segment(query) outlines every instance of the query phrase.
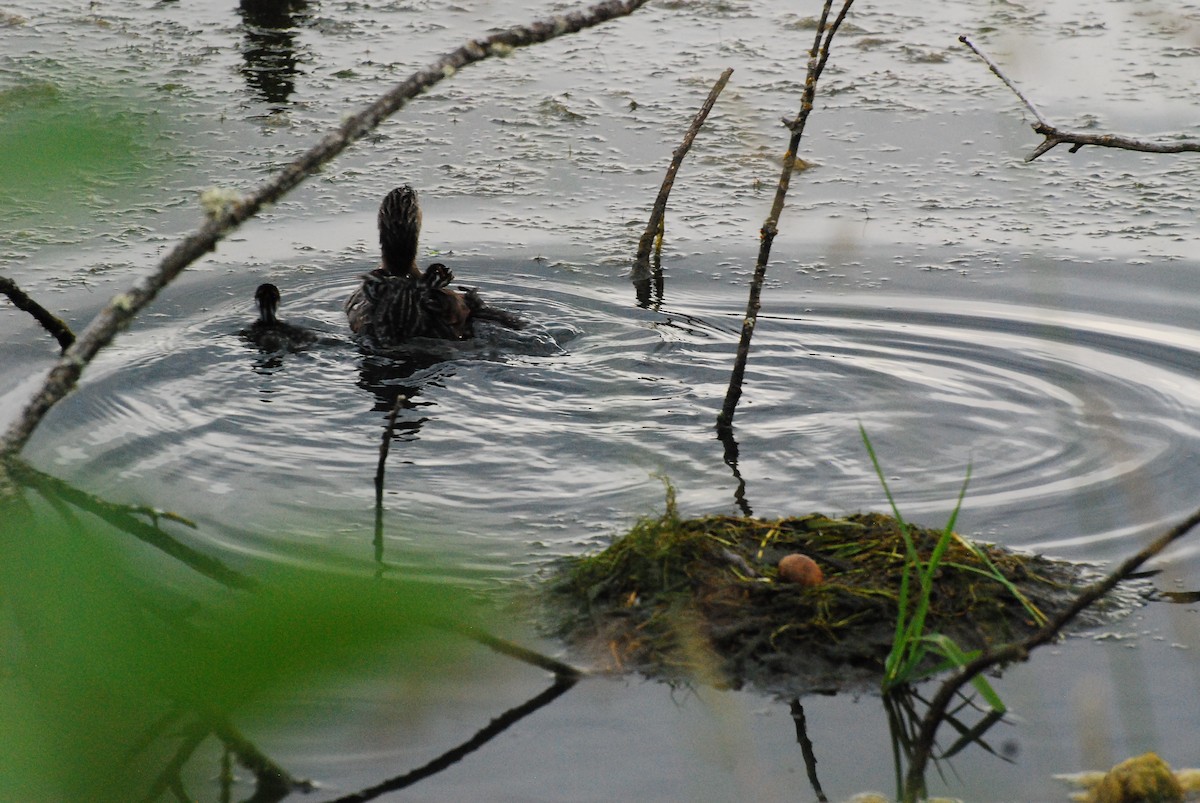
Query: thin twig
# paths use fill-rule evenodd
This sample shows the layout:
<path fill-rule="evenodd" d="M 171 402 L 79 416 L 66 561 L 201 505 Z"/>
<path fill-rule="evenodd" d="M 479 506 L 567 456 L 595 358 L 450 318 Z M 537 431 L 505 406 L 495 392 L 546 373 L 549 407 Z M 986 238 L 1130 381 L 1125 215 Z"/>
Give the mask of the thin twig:
<path fill-rule="evenodd" d="M 20 288 L 14 281 L 6 277 L 0 276 L 0 292 L 7 296 L 17 308 L 28 313 L 50 334 L 57 340 L 63 353 L 67 350 L 75 340 L 75 336 L 67 324 L 44 308 L 25 293 Z"/>
<path fill-rule="evenodd" d="M 74 388 L 85 367 L 169 283 L 191 263 L 214 249 L 219 241 L 266 205 L 272 204 L 353 143 L 370 133 L 384 120 L 406 105 L 408 101 L 470 64 L 492 57 L 508 55 L 513 49 L 539 43 L 632 13 L 649 0 L 605 0 L 590 8 L 512 28 L 468 42 L 415 73 L 360 112 L 347 118 L 339 127 L 249 195 L 228 199 L 212 212 L 208 222 L 178 244 L 163 258 L 156 270 L 126 292 L 116 295 L 96 316 L 50 372 L 40 388 L 0 440 L 0 457 L 20 452 L 48 411 Z"/>
<path fill-rule="evenodd" d="M 913 748 L 911 764 L 905 786 L 906 799 L 915 800 L 923 793 L 925 766 L 931 754 L 937 729 L 945 717 L 948 706 L 959 689 L 980 673 L 996 665 L 1026 660 L 1033 649 L 1056 639 L 1064 627 L 1080 613 L 1108 593 L 1121 582 L 1128 579 L 1141 565 L 1200 524 L 1200 509 L 1199 509 L 1125 561 L 1104 578 L 1088 587 L 1064 610 L 1024 640 L 986 651 L 965 665 L 944 681 L 930 702 Z"/>
<path fill-rule="evenodd" d="M 1038 109 L 1003 72 L 997 64 L 964 35 L 960 35 L 959 41 L 967 46 L 981 59 L 985 62 L 990 69 L 1025 105 L 1040 123 L 1048 125 L 1048 122 Z"/>
<path fill-rule="evenodd" d="M 797 152 L 806 122 L 813 107 L 817 82 L 828 60 L 830 44 L 854 0 L 846 0 L 833 23 L 825 28 L 833 0 L 825 0 L 808 64 L 808 69 L 800 110 L 794 119 L 785 123 L 792 132 L 771 211 L 761 230 L 760 248 L 751 287 L 734 366 L 726 396 L 717 420 L 718 431 L 731 429 L 737 404 L 740 399 L 750 344 L 760 307 L 760 297 L 772 243 L 778 232 L 778 223 L 783 211 L 786 194 L 795 165 Z"/>
<path fill-rule="evenodd" d="M 664 220 L 665 208 L 677 173 L 695 138 L 733 72 L 733 68 L 726 68 L 712 88 L 704 103 L 694 117 L 680 145 L 675 150 L 656 199 L 646 228 L 640 240 L 630 277 L 635 283 L 649 281 L 651 275 L 650 266 L 650 254 L 655 247 L 656 237 L 661 247 L 661 234 L 664 229 Z"/>
<path fill-rule="evenodd" d="M 1200 152 L 1200 142 L 1187 140 L 1170 142 L 1158 142 L 1111 134 L 1097 134 L 1061 129 L 1049 122 L 1034 105 L 1003 72 L 998 65 L 965 36 L 961 35 L 958 39 L 988 65 L 992 72 L 1018 97 L 1037 119 L 1037 123 L 1032 126 L 1033 130 L 1046 138 L 1024 161 L 1033 161 L 1059 144 L 1071 144 L 1070 152 L 1074 153 L 1086 145 L 1156 153 Z"/>

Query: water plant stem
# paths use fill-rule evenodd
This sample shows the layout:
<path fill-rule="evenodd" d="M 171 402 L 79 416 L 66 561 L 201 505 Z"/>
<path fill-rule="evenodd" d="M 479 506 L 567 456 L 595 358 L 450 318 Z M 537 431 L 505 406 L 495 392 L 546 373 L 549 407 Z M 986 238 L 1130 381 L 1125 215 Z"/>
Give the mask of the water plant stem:
<path fill-rule="evenodd" d="M 885 693 L 913 679 L 925 657 L 929 641 L 925 632 L 925 624 L 930 604 L 934 576 L 953 537 L 953 531 L 970 476 L 969 470 L 948 523 L 941 533 L 927 561 L 922 561 L 906 523 L 890 490 L 876 453 L 864 427 L 860 423 L 859 430 L 871 461 L 899 527 L 906 548 L 906 568 L 902 573 L 898 597 L 898 612 L 892 648 L 886 660 L 882 688 Z M 914 579 L 919 591 L 914 595 L 910 587 Z"/>

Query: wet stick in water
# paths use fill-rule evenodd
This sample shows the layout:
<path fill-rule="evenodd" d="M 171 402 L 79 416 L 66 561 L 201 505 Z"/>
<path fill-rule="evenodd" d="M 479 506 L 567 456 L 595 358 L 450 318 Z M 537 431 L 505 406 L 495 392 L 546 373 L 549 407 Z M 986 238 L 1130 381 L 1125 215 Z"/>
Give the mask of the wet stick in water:
<path fill-rule="evenodd" d="M 703 124 L 733 72 L 733 68 L 726 68 L 716 82 L 704 103 L 694 117 L 680 145 L 675 150 L 655 202 L 645 231 L 640 239 L 630 278 L 639 288 L 650 281 L 651 276 L 650 257 L 652 249 L 660 250 L 664 223 L 665 208 L 677 173 Z"/>
<path fill-rule="evenodd" d="M 1024 160 L 1033 161 L 1059 144 L 1071 144 L 1070 153 L 1076 153 L 1085 145 L 1158 153 L 1200 152 L 1200 141 L 1148 141 L 1120 135 L 1091 133 L 1061 129 L 1049 122 L 1036 107 L 1003 72 L 997 64 L 977 47 L 969 38 L 963 35 L 958 40 L 972 50 L 1009 89 L 1013 91 L 1038 121 L 1032 127 L 1034 131 L 1044 137 L 1044 141 Z"/>
<path fill-rule="evenodd" d="M 784 123 L 792 132 L 772 207 L 761 231 L 760 245 L 734 366 L 726 396 L 717 420 L 717 429 L 723 436 L 731 432 L 736 406 L 740 399 L 750 344 L 760 307 L 760 297 L 772 244 L 776 234 L 791 176 L 795 168 L 797 153 L 805 125 L 813 106 L 817 82 L 828 60 L 830 45 L 854 0 L 846 0 L 833 22 L 826 27 L 833 0 L 825 0 L 810 57 L 801 108 L 795 118 Z"/>
<path fill-rule="evenodd" d="M 93 319 L 65 353 L 0 440 L 0 459 L 19 454 L 47 412 L 74 389 L 85 367 L 169 284 L 188 266 L 216 248 L 219 242 L 264 206 L 272 204 L 420 94 L 470 64 L 591 27 L 627 15 L 644 5 L 649 0 L 605 0 L 586 9 L 506 29 L 468 42 L 417 71 L 366 108 L 348 117 L 322 140 L 247 195 L 229 191 L 212 191 L 204 195 L 210 219 L 169 251 L 155 270 L 127 291 L 117 294 Z M 0 491 L 5 487 L 4 464 L 0 460 Z"/>

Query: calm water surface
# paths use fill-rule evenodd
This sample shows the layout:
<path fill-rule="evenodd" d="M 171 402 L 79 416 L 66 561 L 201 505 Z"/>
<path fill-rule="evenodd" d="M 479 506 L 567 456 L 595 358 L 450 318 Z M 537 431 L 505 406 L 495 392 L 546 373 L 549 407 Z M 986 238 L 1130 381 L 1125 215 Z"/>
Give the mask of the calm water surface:
<path fill-rule="evenodd" d="M 468 69 L 430 92 L 201 261 L 90 367 L 81 389 L 55 410 L 25 452 L 34 465 L 114 501 L 157 505 L 199 522 L 190 542 L 233 563 L 373 564 L 373 478 L 385 412 L 405 394 L 387 477 L 384 559 L 397 565 L 427 554 L 487 587 L 525 584 L 561 557 L 596 549 L 637 518 L 661 509 L 665 474 L 687 513 L 735 512 L 735 483 L 711 428 L 727 382 L 758 236 L 786 140 L 778 119 L 797 107 L 812 22 L 794 3 L 658 1 L 624 21 Z M 857 433 L 867 428 L 907 516 L 934 526 L 946 517 L 969 466 L 973 477 L 959 529 L 1012 546 L 1095 563 L 1122 558 L 1196 506 L 1200 356 L 1195 157 L 1062 150 L 1025 164 L 1036 141 L 1016 100 L 954 38 L 971 33 L 1055 121 L 1099 130 L 1196 135 L 1194 89 L 1200 46 L 1200 6 L 1113 1 L 1090 5 L 989 3 L 860 5 L 837 43 L 805 141 L 814 168 L 797 176 L 776 243 L 737 427 L 748 504 L 761 516 L 882 509 L 886 505 Z M 250 188 L 359 106 L 468 36 L 546 15 L 557 3 L 311 3 L 288 18 L 264 19 L 225 3 L 9 4 L 0 34 L 0 133 L 67 125 L 120 134 L 119 152 L 31 182 L 10 164 L 0 194 L 0 270 L 78 327 L 200 220 L 196 194 L 210 185 Z M 751 692 L 678 694 L 654 682 L 590 680 L 456 766 L 405 793 L 412 800 L 809 800 L 787 705 Z M 969 801 L 1064 799 L 1050 774 L 1100 766 L 1154 748 L 1175 766 L 1196 765 L 1197 691 L 1195 610 L 1148 606 L 1120 625 L 1121 639 L 1074 639 L 1007 673 L 997 686 L 1016 714 L 992 743 L 1009 760 L 970 750 L 956 759 L 946 790 Z M 421 765 L 545 686 L 540 674 L 481 652 L 490 681 L 452 690 L 423 710 L 387 703 L 384 678 L 294 704 L 295 722 L 258 731 L 265 749 L 295 772 L 320 779 L 331 798 Z M 405 181 L 421 189 L 425 210 L 422 264 L 437 258 L 490 299 L 532 322 L 521 334 L 492 332 L 401 366 L 361 355 L 348 339 L 340 303 L 376 258 L 374 210 L 385 191 Z M 804 698 L 824 788 L 835 798 L 894 785 L 886 719 L 876 698 Z M 679 177 L 668 209 L 664 293 L 641 307 L 624 275 L 672 148 L 723 67 L 736 71 Z M 56 349 L 23 313 L 0 316 L 0 421 L 12 420 Z M 240 338 L 258 282 L 282 287 L 285 318 L 317 330 L 321 342 L 301 354 L 261 355 Z M 1186 541 L 1162 561 L 1164 587 L 1198 585 L 1197 546 Z M 216 799 L 203 768 L 192 790 Z M 506 635 L 538 644 L 531 623 Z"/>

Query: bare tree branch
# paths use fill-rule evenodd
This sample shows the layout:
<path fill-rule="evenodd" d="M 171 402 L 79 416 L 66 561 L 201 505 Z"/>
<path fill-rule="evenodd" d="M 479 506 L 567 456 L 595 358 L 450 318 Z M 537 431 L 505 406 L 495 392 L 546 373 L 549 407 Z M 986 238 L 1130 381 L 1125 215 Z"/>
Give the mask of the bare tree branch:
<path fill-rule="evenodd" d="M 1113 134 L 1095 134 L 1061 129 L 1049 122 L 1034 105 L 1003 72 L 1000 67 L 964 35 L 958 39 L 969 48 L 988 65 L 992 72 L 1010 88 L 1038 120 L 1031 128 L 1046 139 L 1026 158 L 1027 162 L 1036 159 L 1059 144 L 1071 144 L 1070 152 L 1074 153 L 1086 145 L 1156 153 L 1200 152 L 1200 142 L 1185 140 L 1162 142 L 1150 141 Z"/>
<path fill-rule="evenodd" d="M 23 292 L 14 281 L 6 277 L 0 276 L 0 292 L 7 296 L 17 308 L 28 313 L 59 342 L 61 349 L 65 352 L 75 340 L 75 335 L 63 321 L 51 313 Z"/>
<path fill-rule="evenodd" d="M 315 171 L 372 130 L 418 95 L 468 65 L 495 56 L 504 56 L 517 48 L 539 43 L 630 14 L 649 0 L 605 0 L 589 8 L 510 29 L 470 41 L 413 74 L 362 111 L 350 117 L 309 150 L 246 196 L 234 195 L 216 199 L 207 223 L 172 249 L 159 264 L 158 268 L 129 290 L 112 298 L 60 359 L 37 392 L 0 441 L 0 459 L 20 452 L 48 411 L 74 388 L 85 367 L 158 293 L 191 263 L 214 249 L 219 241 L 266 205 L 275 202 Z"/>

